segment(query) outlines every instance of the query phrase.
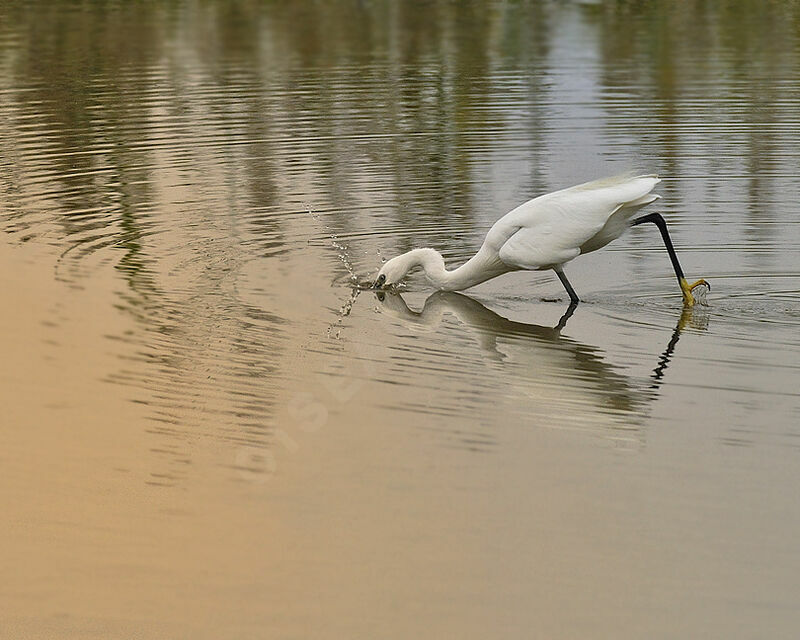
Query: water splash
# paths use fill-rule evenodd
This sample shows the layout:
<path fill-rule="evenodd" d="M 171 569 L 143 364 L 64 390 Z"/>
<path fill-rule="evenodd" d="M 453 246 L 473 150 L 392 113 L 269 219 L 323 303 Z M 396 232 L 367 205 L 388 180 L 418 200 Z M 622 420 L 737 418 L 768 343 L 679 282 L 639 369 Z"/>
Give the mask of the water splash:
<path fill-rule="evenodd" d="M 345 318 L 349 316 L 358 297 L 362 290 L 371 288 L 371 283 L 359 277 L 354 267 L 349 246 L 339 238 L 335 232 L 311 206 L 306 203 L 305 207 L 314 220 L 325 230 L 329 237 L 331 245 L 336 251 L 339 260 L 345 268 L 348 274 L 346 282 L 350 289 L 350 295 L 337 312 L 335 321 L 329 325 L 326 331 L 326 336 L 337 340 L 341 339 L 342 326 Z"/>
<path fill-rule="evenodd" d="M 351 292 L 349 297 L 342 305 L 337 313 L 337 317 L 335 321 L 329 325 L 326 331 L 326 336 L 340 341 L 344 319 L 349 316 L 357 299 L 361 293 L 363 289 L 357 286 L 351 288 Z"/>
<path fill-rule="evenodd" d="M 322 218 L 319 214 L 314 211 L 310 205 L 306 204 L 306 208 L 309 214 L 322 226 L 329 236 L 331 244 L 336 251 L 340 261 L 347 271 L 349 275 L 350 282 L 355 285 L 359 285 L 359 278 L 355 270 L 350 254 L 350 248 L 345 242 L 340 240 L 338 236 L 335 232 Z"/>
<path fill-rule="evenodd" d="M 362 291 L 370 291 L 374 289 L 374 277 L 359 275 L 356 271 L 351 257 L 352 253 L 350 246 L 344 241 L 340 239 L 336 233 L 312 207 L 306 203 L 305 208 L 315 221 L 324 229 L 328 236 L 332 247 L 336 250 L 338 258 L 347 271 L 347 277 L 334 279 L 333 284 L 347 286 L 350 290 L 350 295 L 337 312 L 335 321 L 329 325 L 326 331 L 326 336 L 337 340 L 341 339 L 344 319 L 350 315 L 357 299 Z M 396 292 L 406 289 L 404 283 L 398 283 L 386 289 Z M 376 254 L 381 264 L 386 262 L 379 247 Z M 369 256 L 369 251 L 364 253 Z"/>
<path fill-rule="evenodd" d="M 698 284 L 692 291 L 692 296 L 694 297 L 696 304 L 703 306 L 709 306 L 707 298 L 710 288 L 707 284 Z"/>

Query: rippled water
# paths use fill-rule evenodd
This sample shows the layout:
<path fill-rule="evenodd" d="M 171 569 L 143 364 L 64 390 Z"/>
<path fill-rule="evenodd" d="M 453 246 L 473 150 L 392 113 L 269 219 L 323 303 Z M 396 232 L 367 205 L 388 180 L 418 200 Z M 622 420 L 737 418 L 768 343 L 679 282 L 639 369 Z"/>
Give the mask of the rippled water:
<path fill-rule="evenodd" d="M 800 509 L 792 491 L 800 478 L 800 51 L 794 2 L 652 3 L 239 2 L 3 4 L 0 10 L 0 277 L 3 366 L 2 503 L 7 525 L 0 534 L 0 626 L 14 637 L 291 638 L 322 637 L 793 637 L 800 622 Z M 454 265 L 469 258 L 497 217 L 534 195 L 629 169 L 661 174 L 659 209 L 667 219 L 688 277 L 710 280 L 709 306 L 685 311 L 656 230 L 645 225 L 566 269 L 583 302 L 569 315 L 563 289 L 552 273 L 512 273 L 461 294 L 434 293 L 417 274 L 400 293 L 377 294 L 353 286 L 374 276 L 382 260 L 417 246 L 435 246 Z"/>

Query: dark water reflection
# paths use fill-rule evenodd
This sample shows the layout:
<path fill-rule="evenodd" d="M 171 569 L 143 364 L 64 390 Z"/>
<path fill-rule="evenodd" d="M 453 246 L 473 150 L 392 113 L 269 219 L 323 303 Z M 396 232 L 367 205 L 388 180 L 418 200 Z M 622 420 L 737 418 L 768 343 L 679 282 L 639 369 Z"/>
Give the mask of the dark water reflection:
<path fill-rule="evenodd" d="M 644 422 L 646 405 L 657 397 L 656 391 L 661 384 L 684 327 L 697 319 L 692 310 L 686 309 L 681 313 L 676 326 L 664 351 L 660 354 L 649 380 L 632 381 L 618 371 L 615 366 L 605 361 L 602 350 L 561 335 L 578 306 L 570 304 L 555 326 L 551 327 L 510 320 L 492 311 L 473 298 L 459 293 L 436 292 L 427 298 L 419 312 L 410 309 L 400 294 L 377 294 L 382 305 L 389 313 L 410 325 L 435 330 L 442 324 L 445 314 L 451 314 L 474 335 L 479 345 L 489 359 L 510 367 L 507 376 L 525 388 L 525 393 L 536 400 L 549 415 L 549 423 L 560 422 L 559 418 L 570 415 L 570 422 L 578 422 L 575 415 L 580 407 L 589 419 L 601 417 L 600 422 L 606 423 L 610 414 L 616 419 L 617 426 L 631 428 Z"/>
<path fill-rule="evenodd" d="M 800 197 L 800 10 L 795 2 L 255 2 L 13 2 L 0 4 L 0 229 L 18 258 L 3 265 L 9 375 L 3 400 L 14 427 L 3 434 L 14 492 L 6 510 L 20 526 L 1 546 L 43 559 L 33 575 L 10 580 L 11 619 L 31 637 L 124 635 L 145 619 L 163 635 L 295 637 L 322 629 L 332 637 L 395 636 L 523 637 L 534 627 L 546 636 L 694 636 L 704 623 L 731 637 L 796 628 L 799 510 L 784 488 L 795 483 L 800 417 L 800 225 L 796 224 Z M 369 277 L 385 258 L 417 246 L 435 246 L 454 264 L 471 256 L 496 217 L 535 194 L 630 168 L 661 174 L 661 202 L 688 273 L 712 281 L 711 307 L 682 315 L 669 264 L 652 230 L 637 229 L 602 252 L 575 261 L 568 273 L 585 302 L 566 320 L 558 282 L 548 274 L 510 274 L 464 295 L 430 295 L 421 278 L 411 278 L 403 297 L 351 292 L 352 276 Z M 45 597 L 40 585 L 64 582 L 54 566 L 86 573 L 85 564 L 108 579 L 74 583 L 81 601 Z M 208 615 L 188 620 L 186 602 L 202 603 Z M 142 556 L 143 539 L 165 543 Z M 682 620 L 661 618 L 664 610 L 682 610 Z"/>

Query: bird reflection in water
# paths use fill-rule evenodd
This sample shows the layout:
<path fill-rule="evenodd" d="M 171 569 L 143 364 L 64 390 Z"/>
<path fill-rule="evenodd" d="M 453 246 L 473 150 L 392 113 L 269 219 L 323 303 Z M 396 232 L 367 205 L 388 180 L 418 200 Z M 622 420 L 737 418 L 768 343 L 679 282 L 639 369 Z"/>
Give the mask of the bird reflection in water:
<path fill-rule="evenodd" d="M 639 429 L 651 403 L 657 396 L 683 330 L 688 325 L 701 329 L 706 317 L 701 314 L 694 314 L 692 308 L 684 308 L 677 321 L 668 343 L 658 357 L 656 364 L 648 378 L 635 378 L 622 372 L 622 368 L 608 362 L 602 348 L 583 343 L 561 334 L 577 308 L 572 303 L 555 326 L 546 326 L 510 320 L 489 309 L 475 299 L 460 293 L 437 291 L 427 298 L 421 310 L 411 310 L 400 293 L 379 291 L 374 293 L 381 304 L 381 308 L 411 328 L 434 330 L 441 325 L 446 315 L 453 316 L 474 335 L 484 353 L 492 360 L 508 368 L 510 384 L 532 400 L 541 418 L 551 418 L 554 426 L 567 424 L 581 428 L 604 425 L 619 429 Z"/>

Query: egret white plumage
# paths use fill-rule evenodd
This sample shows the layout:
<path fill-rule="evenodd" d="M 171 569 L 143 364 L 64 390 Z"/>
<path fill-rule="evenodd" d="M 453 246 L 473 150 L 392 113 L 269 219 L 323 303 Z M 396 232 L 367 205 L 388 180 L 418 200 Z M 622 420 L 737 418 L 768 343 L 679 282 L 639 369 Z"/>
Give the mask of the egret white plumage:
<path fill-rule="evenodd" d="M 398 284 L 415 266 L 423 268 L 428 279 L 436 288 L 446 291 L 463 290 L 505 273 L 518 270 L 554 270 L 574 304 L 580 301 L 564 272 L 564 265 L 580 255 L 600 249 L 620 236 L 631 226 L 651 221 L 659 228 L 681 289 L 685 305 L 692 306 L 696 302 L 691 290 L 701 285 L 710 286 L 703 278 L 690 285 L 685 278 L 669 235 L 664 218 L 658 212 L 635 218 L 638 210 L 661 197 L 651 192 L 660 180 L 656 175 L 624 175 L 589 182 L 537 197 L 517 207 L 494 223 L 479 250 L 470 260 L 452 271 L 446 270 L 443 257 L 436 250 L 429 248 L 416 249 L 390 259 L 381 268 L 375 282 L 376 289 Z"/>

